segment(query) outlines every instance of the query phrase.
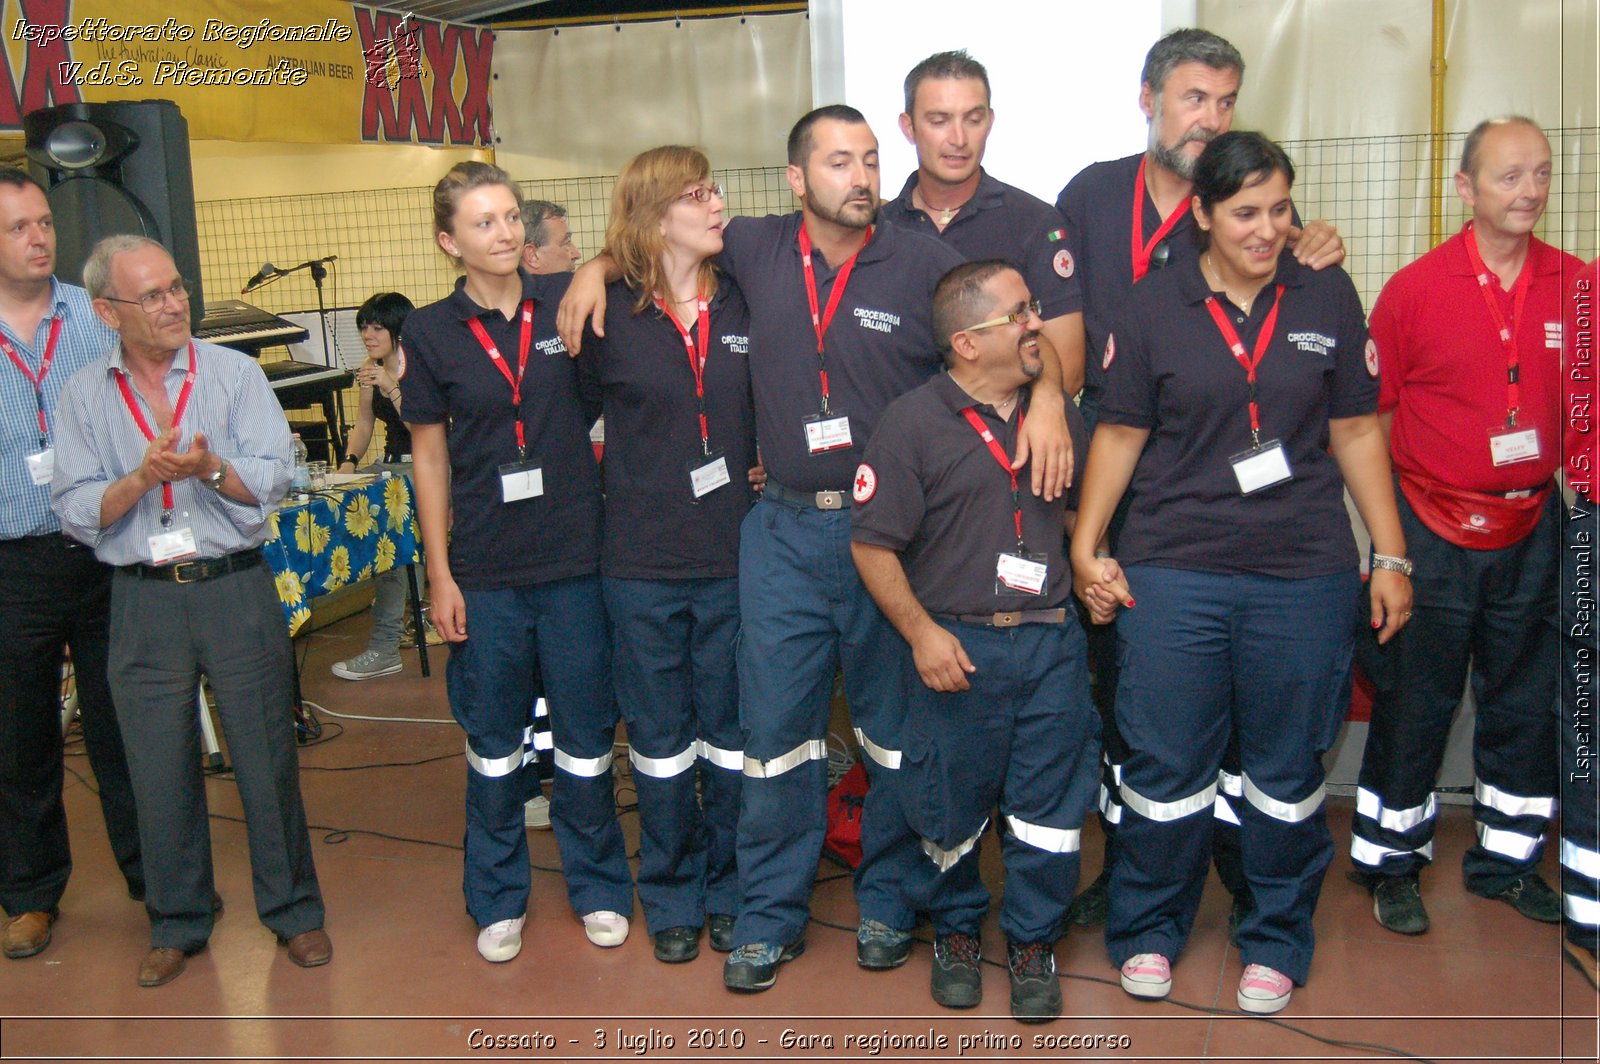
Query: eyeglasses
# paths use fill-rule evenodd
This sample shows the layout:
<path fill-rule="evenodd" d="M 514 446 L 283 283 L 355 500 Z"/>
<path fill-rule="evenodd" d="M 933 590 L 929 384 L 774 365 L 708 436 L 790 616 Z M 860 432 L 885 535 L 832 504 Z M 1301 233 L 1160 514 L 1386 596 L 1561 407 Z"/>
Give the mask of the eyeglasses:
<path fill-rule="evenodd" d="M 723 187 L 719 184 L 713 184 L 709 186 L 699 186 L 675 198 L 679 200 L 693 200 L 699 203 L 707 203 L 713 197 L 721 198 L 725 195 Z"/>
<path fill-rule="evenodd" d="M 1022 308 L 1007 315 L 976 324 L 960 331 L 970 332 L 1013 323 L 1024 324 L 1032 317 L 1040 314 L 1042 307 L 1041 302 L 1036 299 L 1022 305 Z"/>
<path fill-rule="evenodd" d="M 114 297 L 102 297 L 109 301 L 137 305 L 147 314 L 153 315 L 159 313 L 165 305 L 169 296 L 180 304 L 187 303 L 189 294 L 184 280 L 180 279 L 169 288 L 146 294 L 136 299 L 122 299 Z"/>

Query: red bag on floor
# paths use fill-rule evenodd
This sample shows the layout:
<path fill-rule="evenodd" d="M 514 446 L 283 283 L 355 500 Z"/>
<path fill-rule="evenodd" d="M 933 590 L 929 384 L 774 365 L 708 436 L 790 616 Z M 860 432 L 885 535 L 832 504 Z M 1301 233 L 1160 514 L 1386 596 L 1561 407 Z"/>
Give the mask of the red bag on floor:
<path fill-rule="evenodd" d="M 859 866 L 862 858 L 861 839 L 861 820 L 865 796 L 869 787 L 869 781 L 863 764 L 859 760 L 829 792 L 827 806 L 827 829 L 824 852 L 853 869 Z"/>

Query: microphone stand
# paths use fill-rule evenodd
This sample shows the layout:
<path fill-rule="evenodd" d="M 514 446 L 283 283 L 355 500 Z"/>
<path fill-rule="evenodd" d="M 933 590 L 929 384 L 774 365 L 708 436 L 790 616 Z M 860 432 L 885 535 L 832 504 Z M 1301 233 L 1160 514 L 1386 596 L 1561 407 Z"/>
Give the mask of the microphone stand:
<path fill-rule="evenodd" d="M 246 293 L 266 286 L 287 275 L 303 270 L 308 270 L 313 280 L 317 296 L 319 320 L 325 360 L 330 367 L 334 365 L 327 311 L 324 294 L 324 282 L 328 275 L 326 265 L 337 260 L 336 254 L 311 260 L 283 269 L 277 269 L 258 283 L 245 289 Z M 324 403 L 324 412 L 334 439 L 330 440 L 330 460 L 343 455 L 347 437 L 341 404 L 329 397 Z"/>

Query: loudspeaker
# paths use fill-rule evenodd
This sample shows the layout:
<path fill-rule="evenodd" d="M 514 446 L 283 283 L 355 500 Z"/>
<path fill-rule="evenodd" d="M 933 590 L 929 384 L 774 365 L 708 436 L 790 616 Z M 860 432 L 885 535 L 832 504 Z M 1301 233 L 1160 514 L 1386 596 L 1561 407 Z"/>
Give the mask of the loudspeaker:
<path fill-rule="evenodd" d="M 190 290 L 191 327 L 198 327 L 204 311 L 187 123 L 176 104 L 167 99 L 70 104 L 33 111 L 24 117 L 25 146 L 35 176 L 44 187 L 54 215 L 57 238 L 56 275 L 81 285 L 83 266 L 95 244 L 104 237 L 119 234 L 144 235 L 161 242 L 171 253 Z"/>

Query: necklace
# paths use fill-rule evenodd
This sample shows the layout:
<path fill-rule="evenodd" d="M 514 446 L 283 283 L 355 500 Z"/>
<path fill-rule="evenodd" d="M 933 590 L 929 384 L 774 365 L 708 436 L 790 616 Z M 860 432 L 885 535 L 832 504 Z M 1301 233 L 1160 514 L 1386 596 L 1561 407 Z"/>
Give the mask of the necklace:
<path fill-rule="evenodd" d="M 937 224 L 940 229 L 947 227 L 955 216 L 970 200 L 949 208 L 933 208 L 921 194 L 920 186 L 913 191 L 913 202 L 915 207 L 917 199 L 922 199 L 921 208 L 931 216 L 937 211 L 939 216 Z"/>
<path fill-rule="evenodd" d="M 1205 256 L 1205 262 L 1212 276 L 1221 290 L 1247 317 L 1250 313 L 1251 306 L 1255 297 L 1241 298 L 1228 288 L 1214 264 L 1208 251 Z M 1260 288 L 1255 294 L 1259 295 Z"/>

